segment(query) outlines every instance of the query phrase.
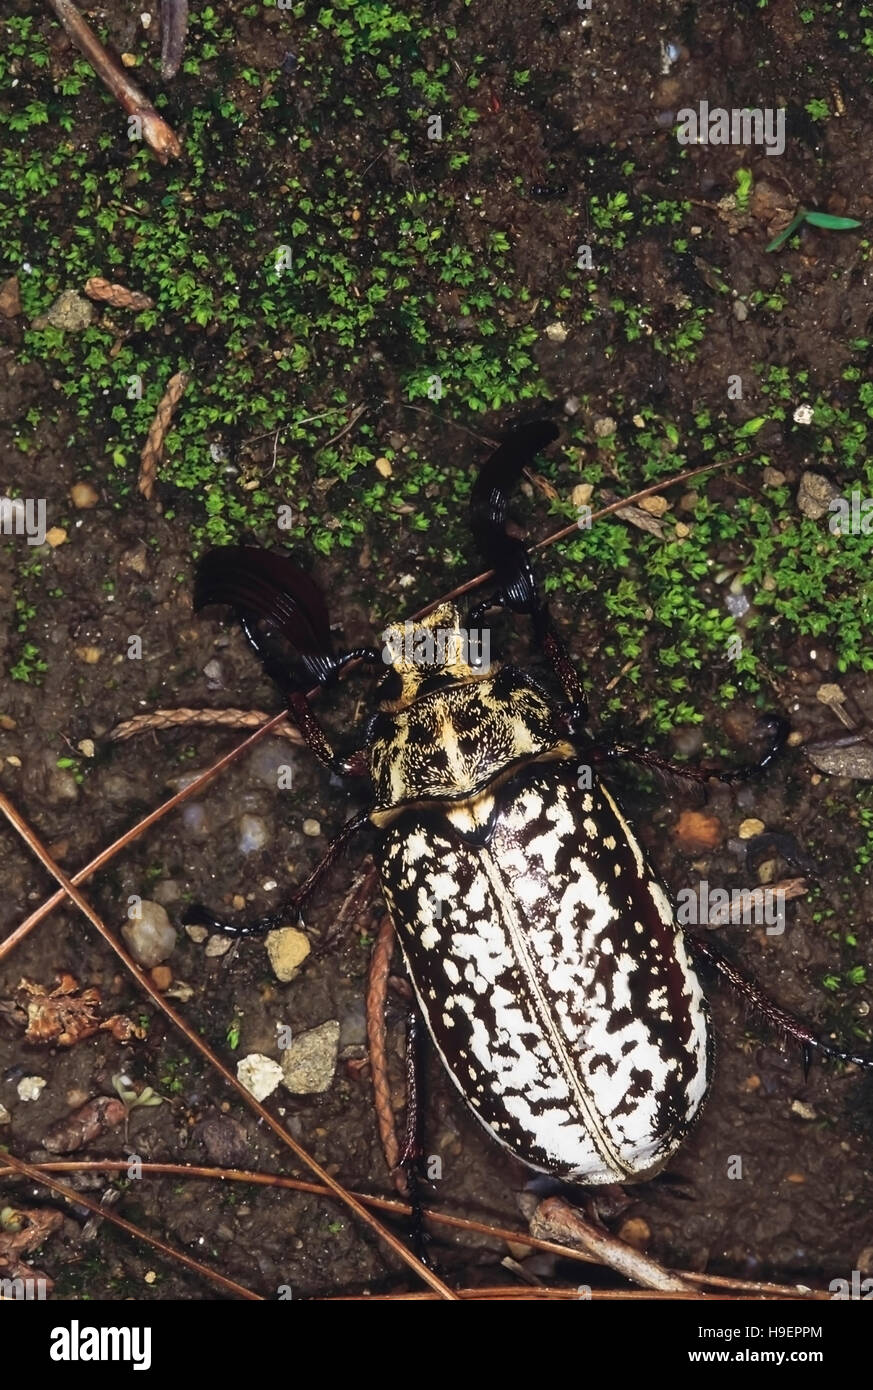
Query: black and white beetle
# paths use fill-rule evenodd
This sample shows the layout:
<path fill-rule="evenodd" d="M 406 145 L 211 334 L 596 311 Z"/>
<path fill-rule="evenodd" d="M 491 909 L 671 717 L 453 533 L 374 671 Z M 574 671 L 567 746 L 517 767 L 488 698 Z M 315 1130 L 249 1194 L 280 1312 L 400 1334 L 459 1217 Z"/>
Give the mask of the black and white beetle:
<path fill-rule="evenodd" d="M 382 888 L 429 1033 L 464 1100 L 496 1139 L 530 1167 L 584 1183 L 618 1182 L 652 1175 L 671 1157 L 700 1113 L 712 1078 L 713 1044 L 709 1012 L 695 965 L 711 964 L 772 1024 L 810 1050 L 867 1067 L 873 1063 L 831 1046 L 776 1006 L 709 943 L 682 931 L 662 887 L 612 796 L 593 774 L 582 780 L 578 771 L 621 756 L 696 780 L 740 781 L 768 764 L 788 734 L 781 720 L 769 752 L 755 765 L 719 774 L 663 762 L 650 753 L 598 742 L 586 732 L 583 686 L 539 598 L 526 547 L 506 532 L 507 494 L 535 453 L 558 435 L 555 426 L 541 421 L 516 430 L 485 464 L 471 494 L 471 524 L 479 549 L 496 572 L 496 593 L 470 613 L 465 631 L 473 631 L 491 606 L 530 616 L 535 637 L 563 690 L 565 703 L 556 702 L 529 674 L 511 665 L 477 668 L 464 654 L 460 613 L 444 602 L 414 625 L 394 624 L 384 634 L 385 647 L 333 656 L 326 606 L 313 581 L 285 557 L 247 546 L 212 550 L 199 565 L 194 605 L 232 604 L 252 647 L 285 693 L 289 710 L 310 748 L 329 768 L 343 775 L 370 775 L 375 793 L 373 805 L 339 831 L 324 859 L 283 909 L 248 927 L 218 923 L 200 907 L 185 918 L 241 934 L 268 931 L 298 909 L 354 831 L 375 826 Z M 313 714 L 303 688 L 329 682 L 352 660 L 387 666 L 362 748 L 348 758 L 337 755 Z M 263 618 L 280 631 L 298 654 L 305 679 L 293 679 L 257 624 Z"/>

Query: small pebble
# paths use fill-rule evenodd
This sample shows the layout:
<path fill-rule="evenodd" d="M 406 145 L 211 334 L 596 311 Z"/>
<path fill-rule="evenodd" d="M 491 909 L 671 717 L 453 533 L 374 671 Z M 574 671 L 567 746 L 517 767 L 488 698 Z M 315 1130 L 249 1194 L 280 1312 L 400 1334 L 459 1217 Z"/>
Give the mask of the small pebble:
<path fill-rule="evenodd" d="M 748 316 L 748 308 L 744 301 L 738 298 L 734 302 L 732 307 L 733 315 L 738 322 L 743 322 L 747 320 Z"/>
<path fill-rule="evenodd" d="M 652 515 L 659 517 L 664 515 L 668 511 L 669 505 L 667 499 L 660 495 L 654 495 L 641 499 L 639 506 Z"/>
<path fill-rule="evenodd" d="M 277 1062 L 263 1054 L 252 1053 L 240 1060 L 237 1066 L 237 1077 L 241 1084 L 259 1101 L 263 1101 L 276 1090 L 283 1078 L 283 1069 Z"/>
<path fill-rule="evenodd" d="M 57 548 L 67 541 L 67 531 L 60 527 L 52 527 L 47 531 L 45 539 L 51 548 Z"/>
<path fill-rule="evenodd" d="M 812 1121 L 818 1118 L 816 1110 L 810 1105 L 800 1100 L 795 1099 L 790 1108 L 792 1113 L 807 1121 Z"/>
<path fill-rule="evenodd" d="M 210 834 L 208 818 L 205 806 L 197 802 L 189 802 L 183 807 L 181 819 L 185 831 L 189 837 L 195 840 L 206 840 Z"/>
<path fill-rule="evenodd" d="M 772 487 L 781 487 L 786 481 L 786 475 L 779 470 L 769 466 L 764 468 L 762 475 L 762 480 L 765 486 Z"/>
<path fill-rule="evenodd" d="M 176 947 L 177 935 L 164 908 L 155 901 L 143 900 L 140 905 L 140 916 L 125 922 L 121 929 L 121 933 L 133 957 L 137 963 L 147 969 L 151 969 L 165 961 Z"/>
<path fill-rule="evenodd" d="M 46 1079 L 39 1076 L 32 1075 L 23 1077 L 19 1082 L 17 1088 L 17 1093 L 21 1101 L 26 1102 L 38 1100 L 42 1091 L 47 1083 Z"/>
<path fill-rule="evenodd" d="M 808 404 L 801 404 L 795 410 L 793 414 L 793 420 L 797 423 L 803 425 L 810 425 L 814 417 L 814 408 Z"/>
<path fill-rule="evenodd" d="M 247 814 L 240 817 L 238 824 L 239 832 L 238 848 L 242 854 L 248 854 L 262 850 L 269 843 L 270 833 L 266 822 L 259 816 Z"/>
<path fill-rule="evenodd" d="M 383 456 L 375 459 L 375 467 L 380 476 L 387 479 L 392 476 L 393 470 L 392 465 L 389 459 Z"/>
<path fill-rule="evenodd" d="M 560 344 L 566 341 L 568 335 L 568 331 L 565 325 L 561 321 L 556 321 L 546 327 L 545 332 L 547 338 L 551 341 Z"/>
<path fill-rule="evenodd" d="M 185 927 L 185 931 L 189 938 L 196 944 L 203 944 L 207 939 L 210 934 L 207 927 L 200 925 L 189 925 Z"/>
<path fill-rule="evenodd" d="M 724 831 L 720 820 L 714 816 L 700 811 L 686 810 L 681 813 L 673 832 L 679 843 L 681 851 L 694 853 L 714 849 L 721 843 Z"/>
<path fill-rule="evenodd" d="M 90 509 L 96 506 L 99 500 L 99 494 L 91 482 L 76 482 L 71 486 L 69 494 L 74 507 L 78 509 Z"/>
<path fill-rule="evenodd" d="M 179 883 L 172 879 L 157 881 L 152 888 L 153 900 L 165 907 L 178 901 L 181 896 L 181 888 Z"/>
<path fill-rule="evenodd" d="M 102 653 L 100 648 L 93 646 L 81 646 L 74 649 L 77 657 L 85 664 L 96 664 L 101 660 Z"/>
<path fill-rule="evenodd" d="M 802 474 L 797 497 L 797 505 L 802 514 L 813 520 L 819 520 L 828 514 L 830 502 L 840 496 L 839 489 L 824 475 L 808 470 Z"/>
<path fill-rule="evenodd" d="M 617 426 L 615 421 L 612 417 L 606 416 L 595 418 L 594 425 L 594 433 L 597 438 L 608 438 L 615 434 Z"/>
<path fill-rule="evenodd" d="M 738 832 L 740 839 L 747 840 L 763 833 L 765 829 L 764 822 L 756 818 L 748 818 L 741 823 Z"/>
<path fill-rule="evenodd" d="M 78 796 L 78 786 L 72 773 L 65 769 L 54 769 L 49 776 L 46 791 L 47 798 L 51 803 L 67 800 L 75 800 Z"/>
<path fill-rule="evenodd" d="M 151 970 L 150 974 L 155 987 L 162 993 L 169 989 L 173 978 L 172 971 L 167 965 L 158 965 Z"/>
<path fill-rule="evenodd" d="M 572 490 L 570 497 L 572 505 L 577 507 L 589 504 L 593 495 L 593 485 L 589 483 L 577 484 Z"/>
<path fill-rule="evenodd" d="M 816 699 L 823 704 L 828 705 L 840 705 L 845 703 L 846 696 L 839 685 L 834 683 L 824 683 L 816 690 Z"/>
<path fill-rule="evenodd" d="M 328 1090 L 333 1078 L 337 1060 L 341 1027 L 338 1020 L 330 1020 L 295 1037 L 290 1046 L 283 1054 L 282 1065 L 284 1085 L 292 1094 L 318 1094 Z"/>
<path fill-rule="evenodd" d="M 215 933 L 209 937 L 205 947 L 205 956 L 212 958 L 218 958 L 224 956 L 230 949 L 234 942 L 234 938 L 228 934 Z"/>
<path fill-rule="evenodd" d="M 313 818 L 308 818 L 304 820 L 302 827 L 303 834 L 309 837 L 317 837 L 321 835 L 321 827 L 319 821 Z"/>
<path fill-rule="evenodd" d="M 310 943 L 305 933 L 293 927 L 284 927 L 270 932 L 266 938 L 266 946 L 271 966 L 277 978 L 285 984 L 295 978 L 301 966 L 310 953 L 311 948 Z"/>

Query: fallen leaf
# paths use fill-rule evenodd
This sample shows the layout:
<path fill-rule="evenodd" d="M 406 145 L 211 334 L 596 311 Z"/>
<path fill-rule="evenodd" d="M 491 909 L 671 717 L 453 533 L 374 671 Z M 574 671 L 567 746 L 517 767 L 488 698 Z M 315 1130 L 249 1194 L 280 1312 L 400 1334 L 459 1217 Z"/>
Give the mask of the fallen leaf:
<path fill-rule="evenodd" d="M 70 1153 L 87 1146 L 108 1130 L 114 1128 L 124 1120 L 126 1112 L 124 1104 L 114 1097 L 102 1096 L 90 1101 L 51 1127 L 42 1140 L 42 1146 L 51 1153 Z"/>

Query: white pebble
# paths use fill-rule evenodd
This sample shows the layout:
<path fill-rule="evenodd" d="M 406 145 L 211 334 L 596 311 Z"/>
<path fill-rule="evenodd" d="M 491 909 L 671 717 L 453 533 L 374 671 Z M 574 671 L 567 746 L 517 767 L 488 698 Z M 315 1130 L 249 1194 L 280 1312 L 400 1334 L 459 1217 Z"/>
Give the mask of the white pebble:
<path fill-rule="evenodd" d="M 38 1100 L 43 1089 L 47 1083 L 45 1078 L 38 1076 L 24 1076 L 17 1085 L 17 1092 L 20 1099 L 25 1102 Z"/>

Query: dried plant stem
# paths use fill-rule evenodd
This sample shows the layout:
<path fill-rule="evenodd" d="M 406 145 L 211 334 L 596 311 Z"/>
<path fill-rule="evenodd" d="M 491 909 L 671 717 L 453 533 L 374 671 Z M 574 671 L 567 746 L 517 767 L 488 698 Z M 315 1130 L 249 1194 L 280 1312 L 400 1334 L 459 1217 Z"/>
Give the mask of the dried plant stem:
<path fill-rule="evenodd" d="M 153 301 L 147 296 L 137 291 L 132 291 L 119 284 L 110 282 L 101 277 L 90 277 L 84 285 L 85 294 L 91 299 L 107 303 L 114 308 L 126 308 L 138 312 L 154 307 Z"/>
<path fill-rule="evenodd" d="M 281 722 L 275 724 L 275 716 L 258 710 L 246 711 L 235 709 L 210 710 L 206 709 L 180 708 L 171 710 L 158 710 L 146 715 L 136 716 L 117 725 L 109 734 L 110 741 L 120 742 L 150 730 L 160 730 L 177 727 L 201 726 L 234 729 L 257 728 L 273 719 L 274 723 L 273 733 L 301 747 L 305 743 L 300 733 L 283 714 Z"/>
<path fill-rule="evenodd" d="M 71 0 L 47 0 L 50 6 L 70 38 L 85 56 L 102 82 L 129 115 L 138 118 L 141 123 L 143 137 L 164 165 L 170 156 L 179 157 L 182 151 L 176 135 L 159 115 L 151 103 L 102 45 Z"/>
<path fill-rule="evenodd" d="M 167 1257 L 219 1285 L 226 1291 L 246 1300 L 263 1301 L 260 1295 L 204 1265 L 114 1213 L 109 1207 L 102 1206 L 47 1174 L 42 1168 L 24 1162 L 5 1150 L 4 1161 L 13 1170 L 42 1185 L 71 1202 L 85 1207 L 101 1219 L 105 1219 L 135 1238 L 146 1243 Z"/>
<path fill-rule="evenodd" d="M 400 1153 L 391 1103 L 387 1061 L 385 1013 L 388 977 L 394 945 L 394 930 L 391 918 L 387 914 L 382 920 L 372 953 L 369 974 L 366 1005 L 367 1039 L 378 1131 L 388 1169 L 393 1174 L 398 1168 Z"/>
<path fill-rule="evenodd" d="M 689 1290 L 689 1285 L 684 1278 L 666 1269 L 655 1260 L 587 1221 L 578 1210 L 559 1197 L 550 1197 L 539 1203 L 531 1223 L 532 1233 L 544 1237 L 559 1238 L 563 1244 L 577 1244 L 599 1262 L 611 1268 L 630 1281 L 649 1289 L 678 1292 Z"/>
<path fill-rule="evenodd" d="M 142 1174 L 149 1176 L 172 1176 L 273 1187 L 326 1197 L 332 1194 L 320 1184 L 275 1174 L 254 1171 L 160 1162 L 142 1162 Z M 424 1208 L 424 1216 L 435 1225 L 479 1234 L 587 1264 L 599 1263 L 593 1256 L 582 1250 L 533 1236 L 529 1233 L 501 1227 L 434 1209 Z M 813 1299 L 831 1299 L 831 1294 L 823 1290 L 802 1289 L 798 1286 L 757 1282 L 692 1271 L 672 1271 L 695 1286 L 760 1296 L 801 1301 Z M 31 1165 L 38 1172 L 128 1172 L 129 1160 L 61 1160 Z M 355 1192 L 356 1198 L 374 1209 L 398 1216 L 408 1215 L 411 1209 L 408 1204 L 400 1200 Z M 12 1170 L 3 1167 L 0 1160 L 0 1177 L 8 1176 Z"/>
<path fill-rule="evenodd" d="M 135 840 L 165 815 L 196 794 L 228 766 L 239 758 L 269 732 L 277 728 L 285 716 L 279 713 L 259 727 L 248 737 L 222 757 L 179 792 L 161 804 L 103 850 L 74 875 L 71 881 L 78 886 L 107 863 L 128 844 Z M 0 962 L 55 908 L 63 903 L 66 895 L 62 888 L 49 897 L 0 943 Z"/>
<path fill-rule="evenodd" d="M 157 473 L 157 469 L 162 456 L 165 436 L 168 430 L 175 410 L 188 382 L 187 373 L 179 372 L 170 378 L 167 387 L 158 407 L 141 454 L 140 468 L 137 486 L 141 494 L 148 500 L 152 499 Z"/>
<path fill-rule="evenodd" d="M 188 26 L 188 7 L 187 0 L 162 0 L 161 11 L 161 32 L 162 41 L 161 74 L 164 80 L 168 80 L 176 74 L 181 63 Z"/>

